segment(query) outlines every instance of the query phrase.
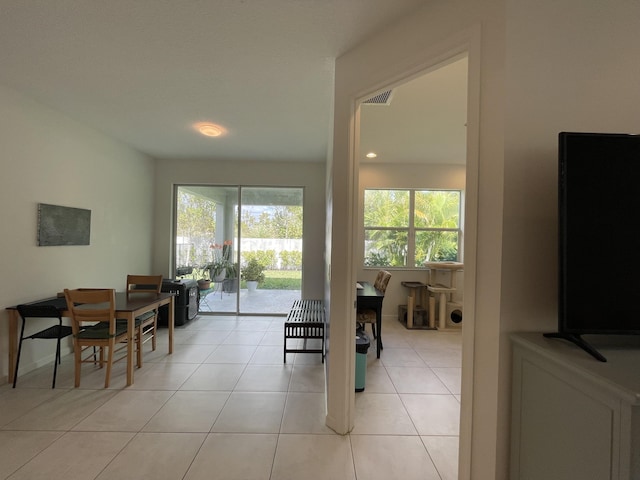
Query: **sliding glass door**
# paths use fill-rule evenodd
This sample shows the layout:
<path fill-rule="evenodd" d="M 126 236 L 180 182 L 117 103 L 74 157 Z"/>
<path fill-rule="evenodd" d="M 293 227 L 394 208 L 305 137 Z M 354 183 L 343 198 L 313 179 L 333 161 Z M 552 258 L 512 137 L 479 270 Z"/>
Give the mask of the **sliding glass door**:
<path fill-rule="evenodd" d="M 238 269 L 238 209 L 239 187 L 199 186 L 176 186 L 175 192 L 176 206 L 174 257 L 175 255 L 174 274 L 176 278 L 190 279 L 198 282 L 200 303 L 199 312 L 237 313 Z"/>
<path fill-rule="evenodd" d="M 302 242 L 303 188 L 181 185 L 175 188 L 176 207 L 174 257 L 174 277 L 199 282 L 200 314 L 287 314 L 294 300 L 300 298 L 302 271 Z"/>
<path fill-rule="evenodd" d="M 240 297 L 240 311 L 246 313 L 288 313 L 294 301 L 301 297 L 303 190 L 299 188 L 241 187 L 240 259 L 243 293 Z"/>

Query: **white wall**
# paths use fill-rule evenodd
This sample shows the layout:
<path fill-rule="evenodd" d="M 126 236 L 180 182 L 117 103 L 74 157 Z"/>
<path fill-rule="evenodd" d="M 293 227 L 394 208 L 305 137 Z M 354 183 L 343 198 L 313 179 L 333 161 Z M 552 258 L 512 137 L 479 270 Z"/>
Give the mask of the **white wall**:
<path fill-rule="evenodd" d="M 2 173 L 0 177 L 0 222 L 4 227 L 0 242 L 2 276 L 0 294 L 0 384 L 7 379 L 7 314 L 4 308 L 21 303 L 54 296 L 65 288 L 90 287 L 124 288 L 127 273 L 149 273 L 151 259 L 154 168 L 152 160 L 9 89 L 0 86 L 0 136 Z M 89 246 L 37 247 L 37 203 L 47 203 L 91 210 L 91 237 Z M 27 341 L 24 345 L 19 372 L 24 373 L 53 359 L 55 352 L 55 342 Z"/>
<path fill-rule="evenodd" d="M 501 331 L 500 410 L 505 412 L 498 426 L 501 438 L 508 438 L 510 390 L 510 353 L 508 333 L 514 331 L 556 331 L 557 324 L 557 136 L 560 131 L 580 131 L 640 133 L 640 2 L 620 0 L 605 3 L 598 0 L 542 0 L 534 2 L 523 0 L 507 0 L 506 50 L 504 208 L 503 228 L 504 234 L 501 280 Z M 625 235 L 614 249 L 621 252 L 619 259 L 624 261 L 624 250 L 637 246 L 625 244 Z M 630 212 L 630 227 L 635 221 L 635 212 Z M 596 291 L 584 293 L 586 301 Z M 594 184 L 594 199 L 600 200 Z M 499 460 L 508 463 L 502 454 Z"/>
<path fill-rule="evenodd" d="M 505 298 L 502 308 L 504 320 L 511 325 L 517 317 L 517 328 L 524 330 L 555 330 L 557 320 L 557 157 L 558 131 L 640 133 L 640 1 L 601 2 L 597 0 L 543 0 L 534 4 L 521 0 L 510 0 L 507 33 L 507 90 L 505 133 L 505 148 L 507 161 L 505 165 L 505 207 L 504 230 L 510 241 L 505 245 L 503 279 Z M 620 243 L 612 248 L 622 252 L 630 246 Z M 594 184 L 594 199 L 601 200 Z M 634 221 L 635 212 L 630 212 L 630 226 Z"/>
<path fill-rule="evenodd" d="M 362 206 L 364 198 L 364 190 L 368 188 L 417 188 L 440 189 L 454 189 L 465 190 L 466 170 L 465 166 L 449 166 L 414 164 L 394 165 L 374 163 L 370 164 L 360 163 L 359 168 L 359 189 L 358 198 Z M 423 270 L 391 270 L 392 277 L 385 293 L 385 299 L 383 303 L 383 318 L 397 319 L 398 305 L 402 304 L 406 305 L 408 290 L 400 284 L 404 281 L 427 282 L 427 273 Z M 363 218 L 363 211 L 359 208 L 358 217 L 358 227 L 354 254 L 358 264 L 357 276 L 359 280 L 374 282 L 379 268 L 362 268 L 362 259 L 364 255 Z M 463 290 L 462 275 L 458 276 L 457 285 Z"/>
<path fill-rule="evenodd" d="M 303 298 L 322 298 L 323 294 L 324 267 L 323 260 L 324 250 L 325 204 L 324 197 L 325 165 L 321 162 L 298 163 L 278 162 L 207 160 L 158 160 L 156 176 L 157 184 L 155 203 L 157 207 L 155 232 L 156 248 L 154 259 L 154 269 L 168 277 L 171 265 L 173 202 L 173 189 L 175 184 L 197 184 L 259 186 L 292 186 L 304 188 L 303 253 L 303 277 L 302 294 Z"/>
<path fill-rule="evenodd" d="M 599 0 L 483 1 L 462 0 L 435 3 L 384 31 L 338 60 L 336 74 L 336 123 L 333 165 L 334 195 L 337 180 L 341 188 L 352 189 L 349 136 L 353 133 L 353 98 L 398 77 L 425 59 L 432 58 L 437 47 L 454 41 L 463 27 L 479 24 L 481 55 L 470 55 L 470 73 L 479 68 L 478 112 L 470 111 L 469 127 L 479 122 L 476 134 L 470 127 L 470 145 L 477 145 L 477 171 L 467 173 L 467 203 L 477 180 L 475 200 L 477 241 L 468 247 L 476 248 L 474 266 L 465 261 L 465 327 L 472 321 L 473 339 L 464 338 L 462 411 L 464 416 L 468 407 L 473 412 L 471 429 L 461 431 L 461 479 L 508 479 L 511 382 L 511 351 L 508 334 L 515 331 L 544 331 L 556 329 L 557 225 L 557 133 L 562 130 L 624 132 L 637 132 L 640 128 L 640 91 L 637 87 L 640 76 L 640 3 L 632 1 L 603 2 Z M 333 236 L 335 258 L 343 258 L 352 246 L 351 238 Z M 470 313 L 467 308 L 470 267 L 474 269 L 475 291 Z M 335 259 L 333 277 L 351 281 L 348 266 L 337 274 Z M 350 210 L 333 222 L 349 224 Z M 348 312 L 348 299 L 334 310 L 341 313 Z M 471 390 L 466 379 L 472 366 Z M 469 451 L 464 443 L 468 437 L 471 441 Z M 331 286 L 347 289 L 347 283 Z"/>

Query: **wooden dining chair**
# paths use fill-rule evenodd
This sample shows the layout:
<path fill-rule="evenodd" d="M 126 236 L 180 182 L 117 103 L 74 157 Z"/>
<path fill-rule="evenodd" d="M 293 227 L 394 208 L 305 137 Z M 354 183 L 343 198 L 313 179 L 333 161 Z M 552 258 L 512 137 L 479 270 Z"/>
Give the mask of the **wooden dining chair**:
<path fill-rule="evenodd" d="M 14 389 L 16 386 L 18 374 L 18 370 L 24 339 L 57 339 L 57 344 L 54 362 L 54 367 L 52 384 L 52 388 L 55 388 L 57 371 L 57 368 L 60 363 L 61 347 L 61 339 L 73 334 L 70 326 L 62 325 L 62 317 L 60 311 L 53 305 L 33 305 L 23 304 L 16 307 L 22 319 L 22 324 L 16 360 L 13 384 Z M 25 327 L 27 323 L 27 319 L 34 319 L 36 318 L 41 319 L 46 318 L 51 319 L 55 319 L 56 323 L 35 333 L 25 335 Z"/>
<path fill-rule="evenodd" d="M 135 335 L 137 362 L 138 367 L 142 367 L 142 361 L 143 345 L 151 340 L 152 347 L 152 351 L 156 350 L 157 327 L 159 312 L 155 309 L 135 318 L 136 337 Z M 163 275 L 127 275 L 127 284 L 126 289 L 128 297 L 133 298 L 136 294 L 149 293 L 157 294 L 161 293 Z"/>
<path fill-rule="evenodd" d="M 75 387 L 80 387 L 81 369 L 83 363 L 91 363 L 102 368 L 106 365 L 105 382 L 105 388 L 109 387 L 111 372 L 113 363 L 127 357 L 126 352 L 127 327 L 126 322 L 118 322 L 115 316 L 115 291 L 111 289 L 77 289 L 73 290 L 65 289 L 64 291 L 71 322 L 74 348 L 75 370 Z M 99 349 L 99 353 L 96 355 L 95 347 Z"/>
<path fill-rule="evenodd" d="M 372 309 L 357 309 L 357 323 L 361 324 L 362 329 L 364 330 L 366 324 L 371 324 L 373 336 L 377 339 L 376 330 L 376 324 L 377 320 L 376 311 Z M 384 294 L 392 274 L 385 270 L 380 270 L 377 275 L 374 284 L 374 288 Z"/>

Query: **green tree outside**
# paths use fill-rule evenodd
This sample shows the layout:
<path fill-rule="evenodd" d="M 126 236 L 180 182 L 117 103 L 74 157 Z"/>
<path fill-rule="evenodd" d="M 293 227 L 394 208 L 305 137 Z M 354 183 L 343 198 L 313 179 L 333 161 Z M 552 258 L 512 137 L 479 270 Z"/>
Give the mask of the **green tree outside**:
<path fill-rule="evenodd" d="M 408 262 L 410 224 L 412 219 L 415 234 L 414 266 L 419 267 L 427 261 L 456 261 L 458 254 L 458 238 L 460 199 L 460 191 L 414 191 L 413 219 L 410 218 L 411 212 L 411 192 L 407 190 L 365 190 L 364 222 L 365 230 L 365 266 L 406 267 Z"/>

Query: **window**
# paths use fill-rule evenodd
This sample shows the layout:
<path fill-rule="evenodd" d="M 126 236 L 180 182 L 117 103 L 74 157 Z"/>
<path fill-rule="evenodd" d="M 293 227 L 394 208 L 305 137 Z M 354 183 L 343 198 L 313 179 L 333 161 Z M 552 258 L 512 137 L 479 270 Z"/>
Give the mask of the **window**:
<path fill-rule="evenodd" d="M 381 267 L 422 267 L 425 261 L 458 261 L 458 254 L 461 236 L 460 223 L 461 191 L 455 190 L 364 189 L 364 266 Z"/>

